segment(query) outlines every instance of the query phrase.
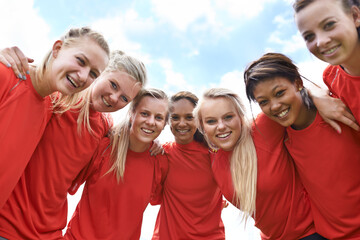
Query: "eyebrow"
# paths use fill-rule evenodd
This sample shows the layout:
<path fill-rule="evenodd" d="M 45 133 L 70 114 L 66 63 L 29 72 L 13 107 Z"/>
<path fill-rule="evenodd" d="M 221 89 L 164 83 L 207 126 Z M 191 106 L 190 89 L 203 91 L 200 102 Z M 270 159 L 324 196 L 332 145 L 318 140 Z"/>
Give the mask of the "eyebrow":
<path fill-rule="evenodd" d="M 281 85 L 275 85 L 271 90 L 271 92 L 273 92 L 279 87 L 281 87 Z M 263 96 L 257 96 L 259 97 L 255 98 L 256 100 L 260 98 L 266 98 Z"/>

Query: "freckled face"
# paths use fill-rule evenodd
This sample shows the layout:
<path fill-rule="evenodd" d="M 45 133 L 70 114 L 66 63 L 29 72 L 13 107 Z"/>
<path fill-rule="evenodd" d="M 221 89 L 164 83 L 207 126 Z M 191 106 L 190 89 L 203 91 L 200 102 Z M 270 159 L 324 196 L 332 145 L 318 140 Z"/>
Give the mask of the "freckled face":
<path fill-rule="evenodd" d="M 161 132 L 165 126 L 166 122 L 166 117 L 168 110 L 168 102 L 165 100 L 159 99 L 161 100 L 148 96 L 144 96 L 140 101 L 134 113 L 131 118 L 131 122 L 130 137 L 133 141 L 134 145 L 139 144 L 150 144 Z"/>
<path fill-rule="evenodd" d="M 200 113 L 202 117 L 201 121 L 205 134 L 214 145 L 224 150 L 228 151 L 232 150 L 240 137 L 242 129 L 240 124 L 242 123 L 241 118 L 236 109 L 232 101 L 224 97 L 219 97 L 217 98 L 210 98 L 204 99 L 203 105 L 201 106 Z"/>
<path fill-rule="evenodd" d="M 170 111 L 170 128 L 174 136 L 177 143 L 183 144 L 187 144 L 193 141 L 194 135 L 196 131 L 196 127 L 194 118 L 192 113 L 194 106 L 189 100 L 185 99 L 180 99 L 172 104 Z"/>
<path fill-rule="evenodd" d="M 261 82 L 255 87 L 254 92 L 254 96 L 261 109 L 268 117 L 277 122 L 282 126 L 287 127 L 297 123 L 301 118 L 303 111 L 306 111 L 306 108 L 303 103 L 300 92 L 297 85 L 292 83 L 285 78 L 281 77 L 275 77 L 277 78 L 266 80 Z"/>
<path fill-rule="evenodd" d="M 353 13 L 346 13 L 340 0 L 316 0 L 295 14 L 296 23 L 300 32 L 303 37 L 310 52 L 320 59 L 333 65 L 338 65 L 357 64 L 359 60 L 356 57 L 360 50 L 360 44 L 356 27 L 360 27 L 360 12 L 355 7 Z"/>
<path fill-rule="evenodd" d="M 113 71 L 109 72 L 107 71 L 102 73 L 97 81 L 96 81 L 91 93 L 91 99 L 92 107 L 95 111 L 102 112 L 114 112 L 125 107 L 129 102 L 131 102 L 141 89 L 141 84 L 137 82 L 134 78 L 127 73 L 122 71 Z"/>

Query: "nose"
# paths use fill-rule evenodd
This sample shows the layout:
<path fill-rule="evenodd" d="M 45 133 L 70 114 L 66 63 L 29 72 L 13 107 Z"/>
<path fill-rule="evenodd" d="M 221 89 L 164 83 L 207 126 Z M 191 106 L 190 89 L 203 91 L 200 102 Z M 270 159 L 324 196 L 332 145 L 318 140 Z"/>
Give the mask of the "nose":
<path fill-rule="evenodd" d="M 186 124 L 185 120 L 182 118 L 180 118 L 179 125 L 180 126 L 185 126 Z"/>
<path fill-rule="evenodd" d="M 151 126 L 153 126 L 155 123 L 155 117 L 152 115 L 148 116 L 148 118 L 146 119 L 146 123 Z"/>
<path fill-rule="evenodd" d="M 322 34 L 318 34 L 317 37 L 317 42 L 316 40 L 317 47 L 323 47 L 327 46 L 327 45 L 330 41 L 330 37 L 327 35 L 329 34 L 323 33 Z"/>
<path fill-rule="evenodd" d="M 225 125 L 223 121 L 224 120 L 219 120 L 218 125 L 217 126 L 218 130 L 222 130 L 225 129 Z"/>
<path fill-rule="evenodd" d="M 86 67 L 85 67 L 81 69 L 81 72 L 80 70 L 78 74 L 79 78 L 80 83 L 81 81 L 82 86 L 87 86 L 91 84 L 92 83 L 90 76 L 90 68 Z"/>
<path fill-rule="evenodd" d="M 280 102 L 275 100 L 272 100 L 270 103 L 270 108 L 271 112 L 275 112 L 279 110 L 280 110 L 281 106 Z"/>
<path fill-rule="evenodd" d="M 119 98 L 118 94 L 114 93 L 112 93 L 109 95 L 109 99 L 111 102 L 109 103 L 113 106 L 115 106 L 117 103 L 119 99 Z"/>

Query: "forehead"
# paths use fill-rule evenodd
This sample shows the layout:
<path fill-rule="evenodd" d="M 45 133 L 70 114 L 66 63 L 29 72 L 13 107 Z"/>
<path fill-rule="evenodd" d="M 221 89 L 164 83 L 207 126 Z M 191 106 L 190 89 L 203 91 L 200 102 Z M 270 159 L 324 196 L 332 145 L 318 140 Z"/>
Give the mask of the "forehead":
<path fill-rule="evenodd" d="M 152 97 L 148 96 L 144 96 L 140 101 L 136 109 L 136 111 L 144 110 L 152 112 L 158 114 L 156 113 L 162 114 L 166 114 L 168 108 L 168 104 L 167 100 L 163 99 L 159 99 Z"/>
<path fill-rule="evenodd" d="M 225 97 L 218 97 L 216 98 L 205 98 L 203 102 L 203 104 L 201 108 L 201 113 L 203 116 L 203 118 L 210 117 L 218 117 L 230 112 L 237 112 L 234 103 L 229 99 Z"/>
<path fill-rule="evenodd" d="M 337 17 L 345 15 L 341 1 L 337 0 L 316 0 L 305 7 L 295 14 L 295 19 L 298 26 L 300 32 L 308 30 L 307 28 L 311 27 L 312 25 L 316 25 L 325 19 L 331 17 Z"/>
<path fill-rule="evenodd" d="M 193 103 L 192 103 L 188 100 L 184 98 L 179 100 L 178 100 L 172 103 L 171 106 L 171 110 L 170 108 L 171 113 L 181 114 L 182 113 L 192 113 L 194 107 Z"/>

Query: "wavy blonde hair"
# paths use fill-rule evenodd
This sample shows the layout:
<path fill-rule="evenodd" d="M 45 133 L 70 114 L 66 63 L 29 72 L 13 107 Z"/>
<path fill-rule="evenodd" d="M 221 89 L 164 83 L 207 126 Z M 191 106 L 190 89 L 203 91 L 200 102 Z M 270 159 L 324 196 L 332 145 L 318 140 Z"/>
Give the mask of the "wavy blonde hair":
<path fill-rule="evenodd" d="M 109 62 L 104 72 L 111 72 L 118 71 L 125 72 L 131 76 L 135 81 L 143 86 L 147 83 L 147 73 L 145 65 L 139 60 L 119 50 L 114 50 L 111 54 Z M 77 98 L 74 98 L 66 103 L 62 102 L 61 103 L 62 106 L 58 113 L 62 113 L 70 109 L 70 108 L 79 109 L 79 115 L 77 120 L 78 128 L 79 133 L 82 125 L 86 127 L 91 134 L 92 130 L 89 119 L 91 100 L 91 94 L 93 89 L 96 84 L 92 84 L 89 88 L 79 93 Z M 96 81 L 99 81 L 99 77 Z"/>
<path fill-rule="evenodd" d="M 129 145 L 131 122 L 130 120 L 135 112 L 137 107 L 142 99 L 147 96 L 161 100 L 169 101 L 166 93 L 158 89 L 151 88 L 147 89 L 142 89 L 130 104 L 130 107 L 124 120 L 116 126 L 114 126 L 111 132 L 110 137 L 112 147 L 111 154 L 112 166 L 106 174 L 112 172 L 115 174 L 118 182 L 123 178 L 125 170 L 126 158 Z M 165 124 L 168 120 L 169 116 L 169 112 L 168 111 L 166 115 Z"/>
<path fill-rule="evenodd" d="M 213 88 L 206 91 L 194 111 L 195 120 L 199 130 L 205 135 L 210 147 L 212 144 L 204 132 L 201 111 L 202 106 L 205 104 L 207 99 L 212 99 L 225 98 L 231 101 L 235 107 L 241 119 L 241 134 L 236 144 L 233 149 L 230 159 L 230 167 L 233 185 L 234 187 L 234 202 L 244 214 L 245 222 L 250 217 L 255 215 L 256 203 L 257 170 L 257 158 L 255 146 L 251 134 L 251 126 L 245 115 L 245 108 L 238 95 L 227 89 L 223 88 Z"/>

